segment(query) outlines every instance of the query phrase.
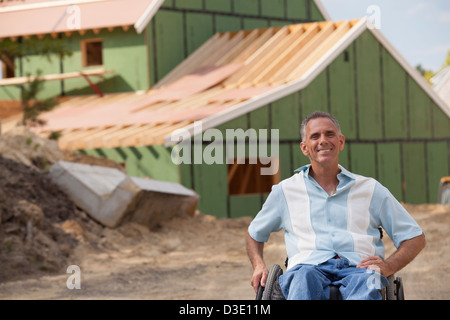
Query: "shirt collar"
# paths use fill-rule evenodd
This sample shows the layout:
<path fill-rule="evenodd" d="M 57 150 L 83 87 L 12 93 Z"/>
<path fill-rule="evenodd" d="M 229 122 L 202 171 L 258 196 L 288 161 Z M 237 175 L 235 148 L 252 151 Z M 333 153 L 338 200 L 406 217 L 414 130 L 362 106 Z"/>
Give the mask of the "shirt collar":
<path fill-rule="evenodd" d="M 340 181 L 342 177 L 343 178 L 348 178 L 351 180 L 355 180 L 355 178 L 354 174 L 349 171 L 342 166 L 340 165 L 338 165 L 341 170 L 341 171 L 337 176 Z M 302 172 L 306 175 L 309 176 L 309 170 L 311 166 L 311 164 L 307 164 L 295 170 L 294 172 Z"/>

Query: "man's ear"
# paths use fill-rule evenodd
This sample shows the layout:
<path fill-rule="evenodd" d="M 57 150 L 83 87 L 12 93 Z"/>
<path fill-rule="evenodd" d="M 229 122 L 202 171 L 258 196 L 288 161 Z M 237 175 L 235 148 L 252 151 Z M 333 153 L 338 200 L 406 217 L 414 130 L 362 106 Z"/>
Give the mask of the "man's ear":
<path fill-rule="evenodd" d="M 343 135 L 342 134 L 339 138 L 340 145 L 339 146 L 339 150 L 342 151 L 344 150 L 345 142 L 345 136 Z"/>
<path fill-rule="evenodd" d="M 306 144 L 303 142 L 301 142 L 300 145 L 300 149 L 304 155 L 308 157 L 309 155 Z"/>

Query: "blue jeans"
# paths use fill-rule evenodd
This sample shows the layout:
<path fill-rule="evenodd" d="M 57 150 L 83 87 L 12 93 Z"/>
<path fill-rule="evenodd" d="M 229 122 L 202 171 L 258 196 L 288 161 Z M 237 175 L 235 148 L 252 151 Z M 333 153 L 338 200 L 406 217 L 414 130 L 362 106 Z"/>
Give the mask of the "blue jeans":
<path fill-rule="evenodd" d="M 300 264 L 293 267 L 284 274 L 280 276 L 279 281 L 284 296 L 289 300 L 328 300 L 330 296 L 330 284 L 340 285 L 339 290 L 344 300 L 382 300 L 379 290 L 387 286 L 388 282 L 387 278 L 380 274 L 374 271 L 350 266 L 348 260 L 344 259 L 337 259 L 333 258 L 319 265 L 314 265 Z"/>

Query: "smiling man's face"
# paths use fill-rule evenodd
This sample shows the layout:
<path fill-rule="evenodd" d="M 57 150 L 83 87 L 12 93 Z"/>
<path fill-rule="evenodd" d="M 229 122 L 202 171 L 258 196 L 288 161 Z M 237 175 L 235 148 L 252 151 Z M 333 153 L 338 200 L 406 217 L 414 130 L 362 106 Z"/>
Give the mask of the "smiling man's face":
<path fill-rule="evenodd" d="M 312 165 L 317 164 L 321 166 L 336 165 L 338 164 L 338 153 L 344 149 L 345 139 L 343 135 L 339 134 L 339 131 L 331 120 L 327 118 L 320 118 L 314 118 L 308 122 L 305 128 L 305 141 L 302 141 L 300 145 L 304 155 L 309 157 Z"/>

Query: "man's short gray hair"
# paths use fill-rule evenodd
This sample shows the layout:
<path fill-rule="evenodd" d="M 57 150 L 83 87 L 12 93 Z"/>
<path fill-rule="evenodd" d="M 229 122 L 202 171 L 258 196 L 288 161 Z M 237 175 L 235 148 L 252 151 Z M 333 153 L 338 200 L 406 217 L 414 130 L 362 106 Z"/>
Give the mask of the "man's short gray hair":
<path fill-rule="evenodd" d="M 327 118 L 331 120 L 337 129 L 340 136 L 341 135 L 342 135 L 340 126 L 337 120 L 334 116 L 327 112 L 321 111 L 315 111 L 309 115 L 302 121 L 300 131 L 302 141 L 306 141 L 306 126 L 309 121 L 313 119 L 320 118 Z"/>

